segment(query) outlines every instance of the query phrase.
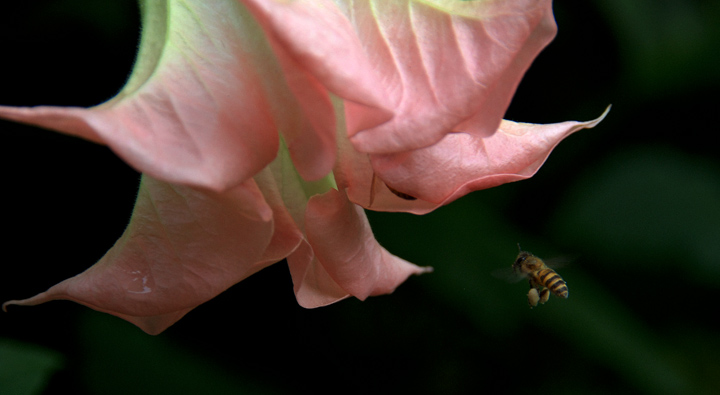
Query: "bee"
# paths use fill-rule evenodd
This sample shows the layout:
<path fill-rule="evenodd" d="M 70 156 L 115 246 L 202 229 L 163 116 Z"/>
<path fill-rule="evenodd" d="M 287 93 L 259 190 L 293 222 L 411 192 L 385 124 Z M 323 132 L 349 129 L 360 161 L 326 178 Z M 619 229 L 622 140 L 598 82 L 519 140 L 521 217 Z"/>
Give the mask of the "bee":
<path fill-rule="evenodd" d="M 536 306 L 540 303 L 545 304 L 548 300 L 551 292 L 557 296 L 566 299 L 569 297 L 568 288 L 566 283 L 559 274 L 545 264 L 543 260 L 529 252 L 522 250 L 518 244 L 519 254 L 511 267 L 516 275 L 527 277 L 531 288 L 528 294 L 528 302 L 531 308 Z"/>

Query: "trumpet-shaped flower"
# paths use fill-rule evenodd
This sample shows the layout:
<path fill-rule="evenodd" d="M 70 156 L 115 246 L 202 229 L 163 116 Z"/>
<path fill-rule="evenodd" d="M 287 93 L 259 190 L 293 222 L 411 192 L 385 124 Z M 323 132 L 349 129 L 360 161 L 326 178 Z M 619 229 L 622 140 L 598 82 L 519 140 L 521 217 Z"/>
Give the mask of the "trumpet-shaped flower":
<path fill-rule="evenodd" d="M 556 32 L 550 0 L 463 1 L 445 0 L 186 0 L 144 1 L 142 40 L 133 73 L 122 91 L 109 101 L 90 108 L 40 106 L 28 108 L 0 106 L 1 118 L 24 122 L 107 145 L 128 164 L 143 173 L 135 209 L 127 229 L 105 256 L 88 270 L 28 299 L 4 304 L 32 305 L 56 299 L 68 299 L 128 320 L 149 333 L 159 333 L 195 307 L 270 264 L 287 258 L 298 304 L 312 309 L 352 296 L 360 299 L 391 292 L 411 275 L 430 271 L 388 253 L 374 238 L 363 209 L 425 213 L 473 191 L 531 177 L 560 140 L 578 130 L 595 126 L 600 120 L 542 125 L 518 123 L 501 120 L 523 73 Z"/>

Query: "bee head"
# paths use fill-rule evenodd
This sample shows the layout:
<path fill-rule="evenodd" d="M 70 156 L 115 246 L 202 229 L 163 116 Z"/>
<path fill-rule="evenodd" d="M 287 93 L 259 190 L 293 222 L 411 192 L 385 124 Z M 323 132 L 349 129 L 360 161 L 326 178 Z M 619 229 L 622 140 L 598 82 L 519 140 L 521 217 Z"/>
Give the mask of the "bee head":
<path fill-rule="evenodd" d="M 524 262 L 528 257 L 532 256 L 532 254 L 526 251 L 521 250 L 518 255 L 512 266 L 514 271 L 516 272 L 521 271 L 521 268 Z"/>

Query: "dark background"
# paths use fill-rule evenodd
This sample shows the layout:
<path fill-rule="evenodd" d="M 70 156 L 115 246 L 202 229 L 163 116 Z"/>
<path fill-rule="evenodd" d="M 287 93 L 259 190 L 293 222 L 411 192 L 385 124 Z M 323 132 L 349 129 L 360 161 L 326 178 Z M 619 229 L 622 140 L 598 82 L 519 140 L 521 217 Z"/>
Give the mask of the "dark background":
<path fill-rule="evenodd" d="M 393 295 L 348 301 L 309 311 L 296 305 L 287 265 L 280 261 L 193 311 L 161 335 L 153 337 L 119 319 L 64 301 L 0 313 L 0 394 L 72 392 L 76 394 L 377 393 L 582 393 L 711 394 L 720 392 L 720 340 L 717 323 L 720 270 L 720 161 L 717 153 L 720 21 L 720 2 L 703 0 L 597 0 L 556 2 L 559 36 L 538 58 L 523 81 L 506 117 L 517 121 L 545 123 L 596 118 L 610 102 L 614 109 L 597 128 L 579 132 L 560 144 L 534 179 L 473 193 L 426 216 L 368 213 L 378 240 L 393 253 L 418 264 L 434 266 L 436 272 L 407 280 Z M 28 297 L 82 271 L 99 259 L 121 234 L 131 213 L 139 176 L 103 146 L 27 126 L 0 121 L 3 194 L 1 301 Z M 131 69 L 138 36 L 138 13 L 134 0 L 39 0 L 4 4 L 0 19 L 0 104 L 92 106 L 112 97 L 122 86 Z M 572 264 L 560 270 L 570 287 L 570 297 L 528 310 L 525 283 L 509 284 L 492 276 L 493 271 L 511 265 L 519 244 L 540 256 L 575 256 Z"/>

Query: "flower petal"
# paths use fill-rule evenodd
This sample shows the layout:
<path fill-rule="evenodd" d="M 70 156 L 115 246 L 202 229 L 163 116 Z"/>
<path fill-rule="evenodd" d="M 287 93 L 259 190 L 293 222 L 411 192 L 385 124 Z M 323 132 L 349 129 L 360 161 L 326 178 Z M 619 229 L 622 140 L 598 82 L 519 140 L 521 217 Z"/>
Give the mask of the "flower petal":
<path fill-rule="evenodd" d="M 357 150 L 369 153 L 387 153 L 405 151 L 433 145 L 446 134 L 460 129 L 473 134 L 487 136 L 495 131 L 522 76 L 540 50 L 554 37 L 556 29 L 549 0 L 520 0 L 496 2 L 421 1 L 415 0 L 395 1 L 301 0 L 290 2 L 281 1 L 243 0 L 273 39 L 277 53 L 285 53 L 327 90 L 345 101 L 346 130 Z"/>
<path fill-rule="evenodd" d="M 337 301 L 349 294 L 363 300 L 369 296 L 390 293 L 411 275 L 428 272 L 432 269 L 419 267 L 393 255 L 379 245 L 373 235 L 362 208 L 351 203 L 343 192 L 332 190 L 324 194 L 313 196 L 308 203 L 305 220 L 307 238 L 312 251 L 305 252 L 314 254 L 312 261 L 304 268 L 305 272 L 298 271 L 292 277 L 296 285 L 296 294 L 299 304 L 306 307 L 316 307 L 319 301 L 325 304 L 334 297 Z M 304 289 L 309 278 L 314 283 L 309 286 L 314 292 L 303 293 L 298 291 Z M 318 295 L 330 294 L 331 298 L 323 298 Z M 308 270 L 313 275 L 307 275 Z"/>
<path fill-rule="evenodd" d="M 473 191 L 490 188 L 506 183 L 529 178 L 537 172 L 557 144 L 567 136 L 579 130 L 594 127 L 606 117 L 609 108 L 597 119 L 586 122 L 578 122 L 572 121 L 547 125 L 520 123 L 503 120 L 497 132 L 489 137 L 481 138 L 465 133 L 456 133 L 448 135 L 436 145 L 412 152 L 390 155 L 372 155 L 371 160 L 372 166 L 378 177 L 395 189 L 417 198 L 421 202 L 407 201 L 403 202 L 408 212 L 423 213 L 428 211 L 422 201 L 431 203 L 438 207 L 449 203 Z M 379 209 L 380 203 L 372 209 Z"/>
<path fill-rule="evenodd" d="M 546 125 L 519 123 L 503 120 L 498 132 L 489 137 L 483 138 L 464 133 L 452 133 L 433 146 L 409 152 L 390 155 L 363 155 L 348 148 L 349 142 L 339 138 L 340 160 L 336 168 L 336 176 L 339 186 L 346 188 L 349 200 L 368 209 L 379 211 L 396 211 L 425 214 L 472 191 L 489 188 L 506 183 L 529 178 L 540 168 L 552 150 L 562 139 L 579 130 L 593 127 L 603 120 L 609 111 L 609 107 L 599 118 L 586 122 L 566 122 Z M 403 199 L 389 189 L 390 188 L 417 199 L 413 200 Z"/>
<path fill-rule="evenodd" d="M 144 5 L 142 42 L 137 62 L 130 79 L 121 92 L 110 101 L 90 109 L 51 107 L 16 108 L 0 106 L 0 117 L 55 130 L 107 145 L 135 169 L 165 182 L 203 187 L 218 191 L 227 190 L 247 180 L 272 161 L 278 150 L 278 132 L 284 134 L 301 174 L 312 179 L 324 176 L 331 170 L 335 160 L 334 133 L 335 121 L 327 99 L 325 105 L 305 89 L 299 70 L 287 76 L 262 28 L 241 4 L 234 0 L 218 0 L 211 2 L 169 0 L 165 1 L 146 1 Z M 323 122 L 313 115 L 318 111 L 324 113 Z"/>
<path fill-rule="evenodd" d="M 298 304 L 305 308 L 313 308 L 326 306 L 351 296 L 348 292 L 341 287 L 330 275 L 314 254 L 312 248 L 305 240 L 287 259 L 294 286 L 294 290 Z"/>
<path fill-rule="evenodd" d="M 352 130 L 360 130 L 378 125 L 392 117 L 391 104 L 387 99 L 383 84 L 376 72 L 373 58 L 369 57 L 354 28 L 335 3 L 330 0 L 299 0 L 293 1 L 241 0 L 256 16 L 267 31 L 268 35 L 274 39 L 276 51 L 283 52 L 308 74 L 313 76 L 325 89 L 347 100 L 347 111 L 355 115 L 348 120 Z"/>
<path fill-rule="evenodd" d="M 33 305 L 59 299 L 72 300 L 97 310 L 115 315 L 132 322 L 148 333 L 155 334 L 164 330 L 193 308 L 217 295 L 229 287 L 274 262 L 278 256 L 287 256 L 298 244 L 272 243 L 274 231 L 273 213 L 254 182 L 250 181 L 225 193 L 204 192 L 186 187 L 178 187 L 144 176 L 132 220 L 123 235 L 101 260 L 86 271 L 54 286 L 47 291 L 29 299 L 7 302 L 3 305 Z M 283 250 L 270 251 L 268 247 Z"/>
<path fill-rule="evenodd" d="M 380 87 L 388 96 L 395 114 L 391 121 L 365 130 L 352 126 L 357 114 L 348 111 L 349 137 L 357 150 L 374 154 L 400 152 L 429 146 L 440 140 L 448 133 L 461 130 L 477 136 L 488 136 L 495 132 L 522 76 L 541 49 L 551 41 L 556 32 L 550 0 L 530 0 L 467 2 L 441 0 L 429 1 L 408 0 L 404 1 L 339 1 L 351 20 L 379 76 Z"/>

